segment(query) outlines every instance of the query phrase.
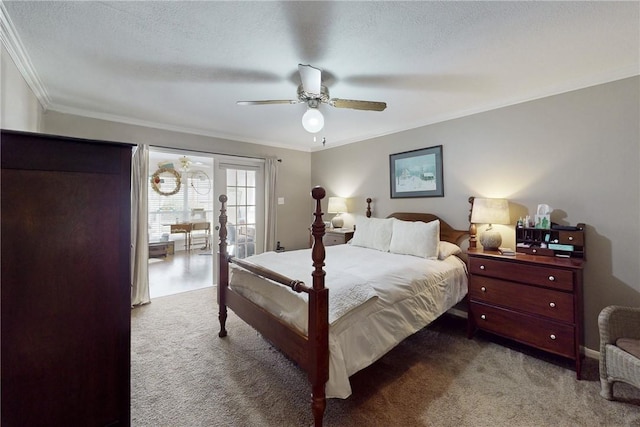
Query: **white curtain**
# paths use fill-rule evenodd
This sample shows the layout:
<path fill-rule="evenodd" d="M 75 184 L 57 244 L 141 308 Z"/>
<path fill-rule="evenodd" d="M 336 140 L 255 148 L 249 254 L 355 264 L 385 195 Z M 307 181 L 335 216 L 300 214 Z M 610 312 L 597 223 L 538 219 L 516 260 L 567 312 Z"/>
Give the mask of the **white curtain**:
<path fill-rule="evenodd" d="M 279 160 L 276 158 L 267 158 L 265 161 L 265 240 L 264 238 L 265 246 L 264 251 L 272 251 L 276 249 L 276 245 L 277 197 L 276 193 L 277 173 L 277 167 Z"/>
<path fill-rule="evenodd" d="M 132 209 L 131 222 L 131 301 L 132 306 L 150 303 L 148 272 L 148 186 L 147 182 L 149 175 L 149 147 L 145 145 L 138 145 L 133 154 L 132 165 L 132 178 L 131 205 Z"/>

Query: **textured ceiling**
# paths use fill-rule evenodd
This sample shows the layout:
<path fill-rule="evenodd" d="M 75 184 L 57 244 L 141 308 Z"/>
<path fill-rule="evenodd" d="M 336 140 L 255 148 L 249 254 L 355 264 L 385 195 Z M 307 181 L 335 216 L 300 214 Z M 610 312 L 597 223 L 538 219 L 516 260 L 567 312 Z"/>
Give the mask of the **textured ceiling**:
<path fill-rule="evenodd" d="M 640 74 L 640 2 L 186 2 L 49 2 L 3 1 L 3 37 L 24 53 L 22 69 L 38 87 L 37 94 L 46 109 L 231 139 L 306 150 L 320 149 L 323 136 L 328 146 L 349 143 L 562 92 Z M 387 102 L 388 108 L 382 112 L 361 111 L 321 106 L 326 126 L 315 138 L 300 126 L 305 105 L 237 106 L 236 100 L 295 99 L 298 84 L 297 63 L 311 64 L 324 70 L 324 82 L 333 97 Z"/>

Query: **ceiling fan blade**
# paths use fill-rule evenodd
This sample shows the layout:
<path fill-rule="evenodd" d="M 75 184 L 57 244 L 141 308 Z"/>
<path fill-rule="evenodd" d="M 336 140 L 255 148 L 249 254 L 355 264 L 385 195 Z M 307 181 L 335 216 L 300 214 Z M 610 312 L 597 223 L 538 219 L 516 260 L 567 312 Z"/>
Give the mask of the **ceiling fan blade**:
<path fill-rule="evenodd" d="M 298 64 L 298 68 L 301 79 L 302 86 L 304 91 L 308 93 L 316 95 L 320 95 L 321 91 L 321 76 L 322 72 L 320 69 L 313 67 L 309 65 Z"/>
<path fill-rule="evenodd" d="M 353 100 L 333 98 L 327 103 L 337 108 L 347 108 L 361 110 L 377 111 L 381 111 L 385 110 L 387 106 L 385 102 L 384 102 Z"/>
<path fill-rule="evenodd" d="M 298 100 L 262 100 L 260 101 L 237 101 L 237 105 L 259 105 L 280 104 L 296 104 L 302 102 Z"/>

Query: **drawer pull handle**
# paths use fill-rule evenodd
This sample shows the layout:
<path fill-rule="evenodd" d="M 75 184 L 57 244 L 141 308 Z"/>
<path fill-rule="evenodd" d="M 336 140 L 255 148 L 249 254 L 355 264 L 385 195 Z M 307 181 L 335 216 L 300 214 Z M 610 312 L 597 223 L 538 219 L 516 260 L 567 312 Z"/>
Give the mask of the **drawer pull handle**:
<path fill-rule="evenodd" d="M 486 320 L 486 315 L 483 314 L 479 317 L 483 320 Z"/>
<path fill-rule="evenodd" d="M 569 236 L 568 239 L 569 241 L 573 241 L 574 240 L 573 236 Z"/>
<path fill-rule="evenodd" d="M 480 268 L 480 270 L 485 270 L 485 266 L 483 265 L 481 265 Z"/>
<path fill-rule="evenodd" d="M 551 340 L 555 340 L 556 339 L 556 335 L 555 334 L 551 334 L 550 336 Z"/>
<path fill-rule="evenodd" d="M 484 292 L 486 292 L 486 287 L 482 286 L 484 287 L 481 287 L 481 291 Z"/>
<path fill-rule="evenodd" d="M 551 281 L 555 281 L 555 277 L 551 275 L 551 276 L 548 277 L 548 280 Z"/>
<path fill-rule="evenodd" d="M 549 305 L 551 308 L 555 308 L 556 306 L 557 305 L 553 302 L 550 302 Z"/>
<path fill-rule="evenodd" d="M 536 254 L 534 253 L 537 253 L 537 251 L 538 250 L 534 249 L 533 248 L 532 253 Z"/>

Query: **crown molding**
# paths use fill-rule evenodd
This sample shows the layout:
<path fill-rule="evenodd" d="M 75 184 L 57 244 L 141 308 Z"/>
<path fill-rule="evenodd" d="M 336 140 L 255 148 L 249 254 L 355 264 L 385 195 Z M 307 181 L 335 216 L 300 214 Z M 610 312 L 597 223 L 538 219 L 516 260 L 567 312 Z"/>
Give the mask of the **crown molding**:
<path fill-rule="evenodd" d="M 92 111 L 80 108 L 70 107 L 55 103 L 50 103 L 47 111 L 99 120 L 154 129 L 180 133 L 190 134 L 212 138 L 222 139 L 233 142 L 240 142 L 259 145 L 298 151 L 310 152 L 310 148 L 306 146 L 295 147 L 291 145 L 268 140 L 257 140 L 243 137 L 236 135 L 190 127 L 169 125 L 164 123 L 99 112 Z"/>
<path fill-rule="evenodd" d="M 19 71 L 45 111 L 52 102 L 44 86 L 39 78 L 10 18 L 3 2 L 0 0 L 0 38 L 3 44 Z"/>

